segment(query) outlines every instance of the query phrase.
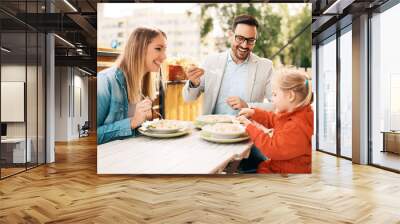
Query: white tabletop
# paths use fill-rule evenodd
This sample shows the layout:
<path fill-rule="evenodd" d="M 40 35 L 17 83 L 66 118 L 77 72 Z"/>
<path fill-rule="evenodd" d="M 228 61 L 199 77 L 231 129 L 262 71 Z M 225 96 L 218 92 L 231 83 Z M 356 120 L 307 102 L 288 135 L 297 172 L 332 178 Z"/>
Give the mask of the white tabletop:
<path fill-rule="evenodd" d="M 141 136 L 115 141 L 97 146 L 97 170 L 98 174 L 211 174 L 220 172 L 232 159 L 248 158 L 249 150 L 251 146 L 250 141 L 230 144 L 219 144 L 205 141 L 199 137 L 200 131 L 193 129 L 191 133 L 185 136 L 174 138 L 167 138 L 163 139 Z"/>

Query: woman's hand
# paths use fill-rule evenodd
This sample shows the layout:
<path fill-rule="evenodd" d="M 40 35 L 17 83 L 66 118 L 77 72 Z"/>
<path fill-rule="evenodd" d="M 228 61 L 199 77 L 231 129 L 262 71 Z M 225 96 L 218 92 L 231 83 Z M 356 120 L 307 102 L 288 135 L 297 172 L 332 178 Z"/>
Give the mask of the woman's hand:
<path fill-rule="evenodd" d="M 152 120 L 153 118 L 153 110 L 152 106 L 153 108 L 152 104 L 153 106 L 153 101 L 151 101 L 152 100 L 148 97 L 147 99 L 146 97 L 146 100 L 150 100 L 151 103 L 150 106 L 150 111 L 149 109 L 146 113 L 146 120 Z"/>
<path fill-rule="evenodd" d="M 148 112 L 147 112 L 146 116 L 146 120 L 153 120 L 153 116 L 152 109 Z"/>
<path fill-rule="evenodd" d="M 241 116 L 246 116 L 244 117 L 249 118 L 253 116 L 255 112 L 255 110 L 253 109 L 248 108 L 245 108 L 241 109 L 238 115 Z"/>
<path fill-rule="evenodd" d="M 135 112 L 134 116 L 131 120 L 131 127 L 132 129 L 136 128 L 141 125 L 144 121 L 146 121 L 149 115 L 150 114 L 151 114 L 152 105 L 152 101 L 149 99 L 144 99 L 136 104 Z"/>

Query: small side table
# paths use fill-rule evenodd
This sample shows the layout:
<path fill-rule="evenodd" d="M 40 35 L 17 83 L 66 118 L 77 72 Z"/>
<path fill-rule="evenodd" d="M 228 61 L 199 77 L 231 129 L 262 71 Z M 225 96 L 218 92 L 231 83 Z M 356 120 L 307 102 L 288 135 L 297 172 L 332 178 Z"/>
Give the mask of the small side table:
<path fill-rule="evenodd" d="M 384 131 L 380 132 L 383 133 L 383 148 L 382 152 L 390 152 L 398 154 L 400 154 L 400 131 Z"/>

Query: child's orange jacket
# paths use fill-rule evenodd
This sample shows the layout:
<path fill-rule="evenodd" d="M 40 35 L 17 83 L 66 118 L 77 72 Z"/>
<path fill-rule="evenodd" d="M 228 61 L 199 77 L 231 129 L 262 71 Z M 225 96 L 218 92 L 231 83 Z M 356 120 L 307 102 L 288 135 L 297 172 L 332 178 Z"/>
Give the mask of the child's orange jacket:
<path fill-rule="evenodd" d="M 247 132 L 257 148 L 261 150 L 264 155 L 269 159 L 259 164 L 257 172 L 260 173 L 311 173 L 312 149 L 313 121 L 314 117 L 312 109 L 310 105 L 307 106 L 302 107 L 292 112 L 288 113 L 275 114 L 271 112 L 255 109 L 255 113 L 251 118 L 255 121 L 263 125 L 267 128 L 273 128 L 274 130 L 273 134 L 271 137 L 258 128 L 253 124 L 249 124 L 246 129 Z"/>

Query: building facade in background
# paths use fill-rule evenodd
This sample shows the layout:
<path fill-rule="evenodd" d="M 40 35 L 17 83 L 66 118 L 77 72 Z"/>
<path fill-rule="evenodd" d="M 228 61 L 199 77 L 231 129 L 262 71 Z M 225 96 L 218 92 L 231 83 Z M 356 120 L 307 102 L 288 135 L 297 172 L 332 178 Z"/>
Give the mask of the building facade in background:
<path fill-rule="evenodd" d="M 212 50 L 216 50 L 213 45 L 202 50 L 200 35 L 200 17 L 198 12 L 199 6 L 196 4 L 187 4 L 189 7 L 172 9 L 170 4 L 166 5 L 166 8 L 151 4 L 141 4 L 148 6 L 132 7 L 132 4 L 125 6 L 130 7 L 130 11 L 122 16 L 114 15 L 109 13 L 110 9 L 110 4 L 98 4 L 98 48 L 113 48 L 122 50 L 129 35 L 134 29 L 140 26 L 147 26 L 159 28 L 167 34 L 168 44 L 168 48 L 167 53 L 168 57 L 180 57 L 191 58 L 197 61 L 200 60 Z M 125 4 L 118 4 L 123 9 Z"/>

